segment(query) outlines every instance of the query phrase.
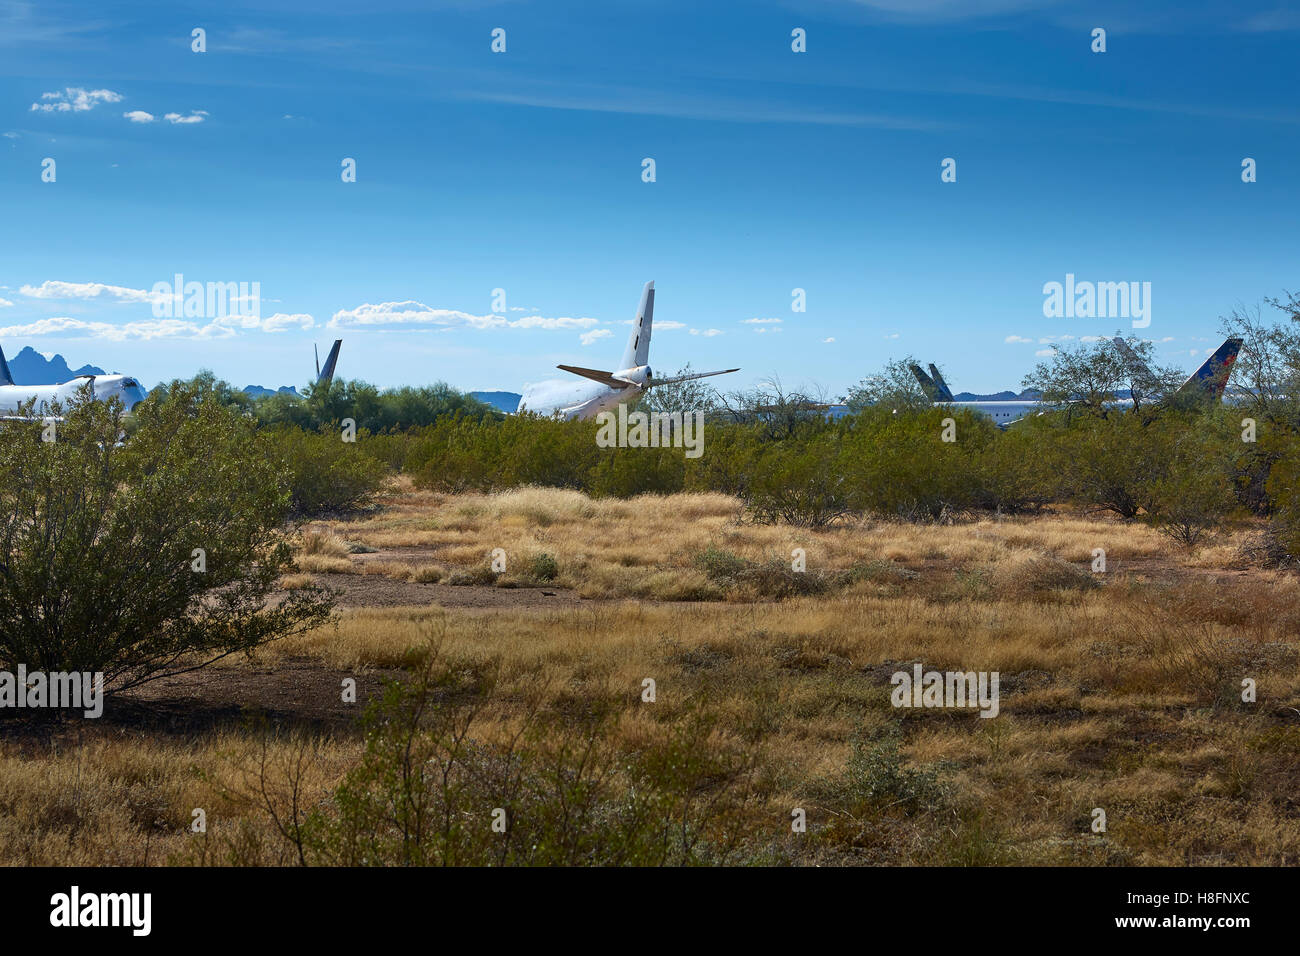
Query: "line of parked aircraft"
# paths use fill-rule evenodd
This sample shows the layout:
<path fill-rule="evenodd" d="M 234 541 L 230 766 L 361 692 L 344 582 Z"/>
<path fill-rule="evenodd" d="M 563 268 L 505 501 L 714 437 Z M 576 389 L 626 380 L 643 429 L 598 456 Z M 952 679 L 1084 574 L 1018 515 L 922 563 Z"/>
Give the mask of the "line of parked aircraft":
<path fill-rule="evenodd" d="M 649 364 L 649 348 L 652 334 L 655 291 L 653 280 L 644 286 L 636 316 L 622 356 L 613 372 L 561 364 L 556 367 L 587 381 L 550 380 L 527 387 L 516 411 L 566 419 L 589 419 L 638 398 L 650 388 L 740 371 L 736 368 L 659 378 Z M 28 403 L 34 403 L 34 415 L 39 416 L 57 402 L 66 405 L 89 380 L 95 400 L 119 399 L 128 411 L 148 396 L 136 378 L 121 374 L 83 375 L 58 385 L 16 385 L 0 348 L 0 418 L 22 417 L 19 411 Z M 929 364 L 929 375 L 917 365 L 909 366 L 927 397 L 937 404 L 970 409 L 989 416 L 1002 427 L 1033 414 L 1039 414 L 1047 407 L 1044 402 L 1023 400 L 958 402 L 934 364 Z M 1230 338 L 1173 394 L 1178 395 L 1194 391 L 1220 400 L 1243 340 Z M 333 378 L 342 342 L 336 339 L 323 367 L 316 352 L 317 386 L 328 387 Z M 1154 378 L 1122 339 L 1114 339 L 1138 380 Z M 1116 405 L 1131 404 L 1131 399 L 1115 399 Z"/>
<path fill-rule="evenodd" d="M 1000 426 L 1006 426 L 1032 414 L 1039 414 L 1055 405 L 1034 400 L 982 401 L 958 402 L 935 365 L 929 363 L 929 375 L 916 364 L 909 367 L 925 394 L 932 402 L 975 411 L 989 416 Z M 1243 342 L 1241 338 L 1229 337 L 1170 397 L 1196 393 L 1217 401 L 1222 398 L 1230 374 Z M 1140 358 L 1121 337 L 1112 340 L 1129 367 L 1136 382 L 1144 382 L 1155 388 L 1155 376 Z M 1134 399 L 1115 397 L 1113 404 L 1118 407 L 1131 406 Z"/>

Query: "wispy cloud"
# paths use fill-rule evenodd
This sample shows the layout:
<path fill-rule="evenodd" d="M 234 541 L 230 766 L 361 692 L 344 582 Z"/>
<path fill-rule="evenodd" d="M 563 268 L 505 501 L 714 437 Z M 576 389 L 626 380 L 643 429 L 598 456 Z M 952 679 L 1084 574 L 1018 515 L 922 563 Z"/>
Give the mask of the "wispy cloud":
<path fill-rule="evenodd" d="M 55 280 L 46 280 L 38 286 L 24 285 L 19 290 L 21 294 L 32 298 L 47 299 L 107 300 L 128 303 L 151 303 L 157 300 L 170 298 L 170 295 L 158 296 L 149 291 L 94 282 L 70 282 Z"/>
<path fill-rule="evenodd" d="M 313 316 L 309 314 L 291 314 L 277 313 L 261 321 L 261 327 L 263 331 L 270 333 L 282 332 L 291 329 L 298 329 L 303 330 L 315 328 L 315 321 Z"/>
<path fill-rule="evenodd" d="M 123 117 L 134 123 L 151 123 L 155 121 L 155 115 L 142 110 L 134 110 L 123 113 Z"/>
<path fill-rule="evenodd" d="M 116 103 L 122 100 L 122 94 L 106 89 L 89 90 L 79 87 L 68 87 L 63 90 L 43 93 L 40 102 L 32 103 L 29 111 L 49 113 L 58 112 L 88 112 L 101 103 Z"/>
<path fill-rule="evenodd" d="M 596 318 L 550 317 L 531 315 L 511 320 L 500 314 L 476 315 L 457 310 L 438 309 L 417 301 L 408 300 L 399 302 L 367 303 L 353 309 L 337 311 L 328 323 L 328 328 L 353 328 L 398 329 L 416 327 L 434 327 L 443 331 L 466 328 L 479 330 L 508 328 L 557 330 L 568 329 L 589 329 L 600 324 Z"/>
<path fill-rule="evenodd" d="M 606 328 L 599 328 L 582 333 L 580 337 L 580 341 L 583 346 L 588 346 L 601 339 L 607 338 L 612 336 L 612 331 Z"/>
<path fill-rule="evenodd" d="M 550 91 L 535 88 L 528 91 L 469 91 L 457 94 L 457 98 L 482 102 L 560 110 L 659 116 L 715 122 L 804 124 L 912 130 L 935 130 L 948 128 L 949 124 L 919 118 L 872 113 L 828 110 L 816 103 L 771 104 L 742 99 L 603 86 Z"/>
<path fill-rule="evenodd" d="M 202 123 L 210 114 L 204 110 L 194 110 L 187 115 L 171 112 L 165 114 L 163 118 L 168 122 L 174 125 L 186 125 Z"/>
<path fill-rule="evenodd" d="M 153 319 L 117 324 L 95 321 L 86 321 L 69 317 L 52 317 L 26 324 L 0 328 L 0 338 L 29 337 L 52 337 L 106 339 L 112 341 L 199 338 L 225 338 L 237 334 L 225 320 L 216 320 L 203 327 L 193 322 L 175 319 Z"/>

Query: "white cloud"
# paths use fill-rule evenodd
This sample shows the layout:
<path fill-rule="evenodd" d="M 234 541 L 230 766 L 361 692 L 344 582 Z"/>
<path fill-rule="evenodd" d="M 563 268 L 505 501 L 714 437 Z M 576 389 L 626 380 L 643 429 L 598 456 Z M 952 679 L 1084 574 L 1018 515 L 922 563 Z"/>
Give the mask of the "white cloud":
<path fill-rule="evenodd" d="M 159 297 L 148 291 L 93 282 L 79 283 L 54 280 L 46 280 L 39 286 L 23 285 L 19 291 L 25 296 L 42 299 L 110 299 L 115 301 L 131 303 L 151 303 Z"/>
<path fill-rule="evenodd" d="M 900 334 L 895 332 L 895 333 L 884 334 L 884 338 L 890 340 L 895 340 L 899 338 Z"/>
<path fill-rule="evenodd" d="M 829 337 L 822 340 L 823 344 L 835 343 L 836 341 L 835 337 Z"/>
<path fill-rule="evenodd" d="M 682 322 L 669 320 L 671 321 L 655 321 L 653 324 L 653 331 L 674 330 L 686 328 L 686 324 Z"/>
<path fill-rule="evenodd" d="M 587 346 L 592 344 L 597 340 L 606 338 L 612 335 L 611 330 L 602 328 L 588 331 L 581 334 L 580 339 L 582 345 Z"/>
<path fill-rule="evenodd" d="M 1034 353 L 1036 357 L 1049 357 L 1055 355 L 1055 350 L 1048 348 L 1050 349 L 1039 349 Z"/>
<path fill-rule="evenodd" d="M 1016 335 L 1009 335 L 1004 340 L 1005 343 L 1010 344 L 1032 344 L 1032 339 Z"/>
<path fill-rule="evenodd" d="M 408 300 L 403 302 L 367 303 L 353 309 L 337 311 L 328 323 L 328 328 L 398 328 L 416 326 L 434 326 L 446 331 L 458 328 L 484 329 L 507 328 L 537 328 L 549 330 L 588 329 L 599 324 L 599 320 L 591 318 L 551 317 L 531 315 L 510 321 L 500 314 L 474 315 L 457 310 L 437 309 L 420 302 Z"/>
<path fill-rule="evenodd" d="M 123 97 L 114 91 L 103 89 L 89 91 L 79 87 L 67 87 L 64 91 L 47 92 L 42 94 L 43 102 L 31 104 L 30 112 L 82 112 L 91 110 L 100 103 L 116 103 L 121 101 Z"/>
<path fill-rule="evenodd" d="M 55 336 L 71 338 L 101 338 L 113 341 L 146 340 L 165 338 L 197 338 L 228 337 L 235 334 L 233 330 L 217 322 L 202 327 L 192 322 L 175 319 L 164 319 L 137 321 L 118 325 L 102 322 L 90 322 L 68 317 L 53 317 L 23 325 L 0 328 L 0 338 Z"/>
<path fill-rule="evenodd" d="M 689 334 L 694 335 L 698 335 L 706 337 L 712 337 L 724 334 L 723 331 L 715 328 L 710 328 L 706 330 L 702 330 L 691 328 Z"/>
<path fill-rule="evenodd" d="M 765 325 L 770 324 L 781 324 L 783 319 L 777 318 L 750 318 L 742 321 L 743 324 Z"/>
<path fill-rule="evenodd" d="M 11 307 L 13 306 L 13 302 L 4 298 L 0 298 L 0 308 Z"/>
<path fill-rule="evenodd" d="M 261 321 L 261 327 L 263 331 L 270 333 L 280 332 L 295 328 L 305 330 L 315 327 L 315 319 L 309 314 L 291 314 L 277 313 Z"/>
<path fill-rule="evenodd" d="M 165 114 L 163 118 L 170 123 L 174 125 L 181 124 L 195 124 L 204 122 L 209 113 L 203 110 L 192 110 L 188 116 L 173 112 Z"/>
<path fill-rule="evenodd" d="M 21 138 L 21 134 L 12 131 L 8 131 L 2 134 L 5 138 L 14 139 Z"/>
<path fill-rule="evenodd" d="M 145 124 L 154 122 L 156 117 L 152 114 L 142 110 L 134 110 L 123 113 L 123 117 L 134 123 L 140 123 Z"/>

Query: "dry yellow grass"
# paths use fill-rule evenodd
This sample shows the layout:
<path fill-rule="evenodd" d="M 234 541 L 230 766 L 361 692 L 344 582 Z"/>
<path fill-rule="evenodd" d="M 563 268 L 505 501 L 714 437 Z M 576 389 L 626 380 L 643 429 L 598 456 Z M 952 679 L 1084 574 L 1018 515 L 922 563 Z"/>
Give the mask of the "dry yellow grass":
<path fill-rule="evenodd" d="M 1123 573 L 1157 560 L 1190 570 L 1230 566 L 1244 533 L 1228 533 L 1199 552 L 1183 552 L 1150 528 L 1105 517 L 1072 514 L 992 519 L 940 526 L 863 519 L 816 531 L 782 525 L 758 525 L 745 520 L 740 500 L 720 494 L 678 494 L 666 500 L 654 495 L 630 499 L 593 499 L 570 489 L 526 488 L 496 494 L 449 496 L 413 490 L 407 480 L 397 480 L 383 511 L 356 519 L 317 523 L 315 533 L 326 541 L 356 541 L 377 549 L 374 572 L 411 581 L 407 565 L 439 564 L 448 573 L 486 567 L 495 548 L 505 551 L 511 573 L 541 553 L 553 555 L 560 571 L 553 583 L 593 598 L 628 597 L 667 600 L 720 599 L 725 594 L 701 575 L 694 559 L 708 548 L 724 549 L 750 561 L 789 561 L 800 548 L 810 571 L 835 571 L 886 559 L 912 568 L 939 565 L 977 568 L 987 574 L 1009 561 L 1008 568 L 1030 560 L 1054 559 L 1090 567 L 1099 550 L 1105 553 L 1107 573 Z M 332 564 L 300 556 L 299 566 L 309 571 L 357 571 L 356 562 Z"/>
<path fill-rule="evenodd" d="M 767 602 L 651 603 L 627 598 L 566 606 L 454 610 L 436 606 L 345 609 L 336 624 L 272 645 L 258 656 L 264 668 L 309 660 L 337 678 L 402 665 L 432 640 L 453 663 L 495 662 L 498 678 L 480 713 L 474 739 L 488 744 L 516 730 L 529 700 L 563 714 L 603 702 L 613 709 L 619 742 L 637 748 L 674 730 L 693 708 L 708 708 L 720 735 L 742 741 L 761 769 L 763 833 L 779 834 L 795 806 L 806 807 L 820 848 L 812 858 L 797 844 L 780 844 L 795 862 L 1238 863 L 1293 864 L 1300 856 L 1300 823 L 1293 810 L 1300 749 L 1300 578 L 1280 572 L 1218 572 L 1209 558 L 1230 541 L 1185 556 L 1146 528 L 1069 515 L 935 527 L 873 522 L 816 532 L 743 523 L 732 498 L 678 495 L 670 502 L 593 501 L 575 493 L 528 489 L 504 495 L 447 498 L 406 489 L 381 513 L 320 528 L 322 535 L 382 549 L 365 562 L 317 552 L 299 560 L 341 560 L 359 572 L 419 581 L 482 565 L 495 546 L 520 557 L 554 554 L 564 583 L 601 595 L 649 594 L 669 600 L 718 587 L 693 564 L 696 554 L 715 546 L 756 561 L 806 548 L 809 568 L 843 569 L 888 558 L 917 574 L 899 583 L 868 578 L 832 594 Z M 6 742 L 0 750 L 0 862 L 223 862 L 213 849 L 185 832 L 193 807 L 209 807 L 210 830 L 243 846 L 241 859 L 286 863 L 246 776 L 261 754 L 261 733 L 224 728 L 177 740 L 87 727 L 82 740 L 36 753 Z M 889 810 L 845 836 L 843 818 L 825 809 L 827 786 L 844 772 L 855 736 L 877 737 L 897 727 L 907 767 L 930 769 L 950 788 L 944 817 Z M 891 707 L 889 675 L 917 663 L 928 669 L 1000 672 L 1000 715 Z M 309 794 L 319 799 L 357 757 L 357 737 L 310 737 Z M 291 759 L 303 741 L 280 734 L 267 742 L 275 765 Z M 1105 576 L 1088 571 L 1095 547 L 1108 553 Z M 1105 808 L 1109 832 L 1092 834 L 1090 813 Z M 1257 682 L 1258 702 L 1240 700 L 1245 677 Z M 640 698 L 645 678 L 656 682 L 656 702 Z"/>

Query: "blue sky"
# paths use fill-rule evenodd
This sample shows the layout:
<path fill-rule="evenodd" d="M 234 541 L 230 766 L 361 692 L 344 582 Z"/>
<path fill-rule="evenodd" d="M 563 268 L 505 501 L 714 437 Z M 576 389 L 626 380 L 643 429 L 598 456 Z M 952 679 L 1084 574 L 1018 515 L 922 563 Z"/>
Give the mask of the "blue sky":
<path fill-rule="evenodd" d="M 1296 287 L 1300 106 L 1294 63 L 1300 3 L 1055 3 L 1042 0 L 824 0 L 820 2 L 398 3 L 98 3 L 0 1 L 0 343 L 9 355 L 26 346 L 156 381 L 208 368 L 238 384 L 302 384 L 310 378 L 312 344 L 345 338 L 339 374 L 390 386 L 444 380 L 462 388 L 512 388 L 552 376 L 557 361 L 607 369 L 617 362 L 644 281 L 657 281 L 656 333 L 650 361 L 661 371 L 742 366 L 729 388 L 777 375 L 787 387 L 820 386 L 834 396 L 891 358 L 910 353 L 943 366 L 955 391 L 1015 387 L 1050 342 L 1131 330 L 1129 318 L 1045 318 L 1043 286 L 1050 281 L 1151 282 L 1151 337 L 1165 360 L 1191 369 L 1218 341 L 1219 315 Z M 255 317 L 159 317 L 149 293 L 179 272 L 188 282 L 259 282 L 261 305 Z M 957 182 L 940 182 L 943 159 L 956 159 Z M 506 30 L 506 53 L 490 51 L 492 29 Z M 1257 161 L 1257 182 L 1242 183 L 1243 158 Z M 191 52 L 193 28 L 206 30 L 206 53 Z M 340 180 L 343 158 L 356 160 L 356 183 Z M 793 29 L 806 30 L 807 53 L 791 51 Z M 1106 53 L 1091 52 L 1095 27 L 1106 29 Z M 656 182 L 642 182 L 644 158 L 655 159 Z M 794 288 L 806 290 L 806 312 L 792 311 Z M 55 182 L 42 182 L 44 159 L 55 160 Z M 505 289 L 505 311 L 493 312 L 496 289 Z"/>

